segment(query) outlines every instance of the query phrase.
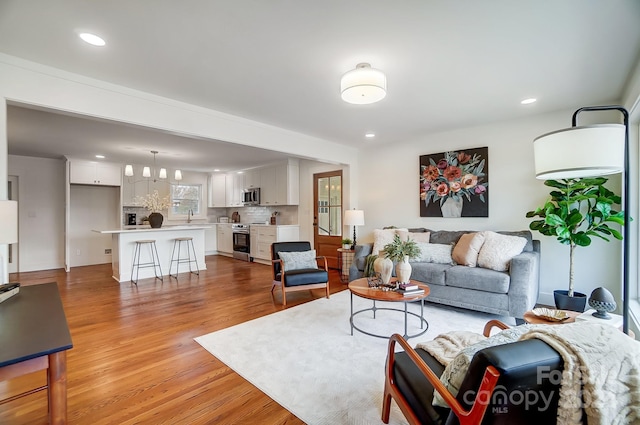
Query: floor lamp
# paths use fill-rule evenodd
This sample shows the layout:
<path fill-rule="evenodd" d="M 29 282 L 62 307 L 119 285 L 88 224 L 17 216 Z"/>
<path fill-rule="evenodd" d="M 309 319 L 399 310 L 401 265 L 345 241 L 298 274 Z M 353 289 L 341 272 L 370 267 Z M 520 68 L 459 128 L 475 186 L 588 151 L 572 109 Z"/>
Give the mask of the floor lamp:
<path fill-rule="evenodd" d="M 356 226 L 360 226 L 365 224 L 364 219 L 364 214 L 363 210 L 358 210 L 352 209 L 354 210 L 346 210 L 344 217 L 344 225 L 353 225 L 353 244 L 352 249 L 355 249 L 356 243 Z"/>
<path fill-rule="evenodd" d="M 628 111 L 619 105 L 584 107 L 575 111 L 572 118 L 572 127 L 543 135 L 534 140 L 534 155 L 536 179 L 562 179 L 599 176 L 623 172 L 623 208 L 624 212 L 623 245 L 623 285 L 622 289 L 623 305 L 622 312 L 624 333 L 628 333 L 629 299 L 629 227 L 629 120 Z M 619 111 L 623 117 L 623 124 L 603 124 L 584 126 L 577 126 L 577 115 L 587 111 Z"/>

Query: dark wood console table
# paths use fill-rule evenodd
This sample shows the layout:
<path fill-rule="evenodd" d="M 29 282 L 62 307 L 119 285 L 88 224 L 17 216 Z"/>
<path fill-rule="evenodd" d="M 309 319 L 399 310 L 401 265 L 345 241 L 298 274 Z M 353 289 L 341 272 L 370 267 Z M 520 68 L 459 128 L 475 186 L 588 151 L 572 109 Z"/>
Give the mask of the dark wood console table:
<path fill-rule="evenodd" d="M 0 304 L 0 367 L 0 382 L 41 370 L 47 370 L 47 383 L 41 387 L 1 400 L 0 404 L 6 403 L 42 390 L 48 389 L 49 424 L 65 424 L 67 412 L 66 381 L 66 350 L 72 348 L 72 342 L 56 282 L 37 285 L 20 287 L 19 293 Z"/>

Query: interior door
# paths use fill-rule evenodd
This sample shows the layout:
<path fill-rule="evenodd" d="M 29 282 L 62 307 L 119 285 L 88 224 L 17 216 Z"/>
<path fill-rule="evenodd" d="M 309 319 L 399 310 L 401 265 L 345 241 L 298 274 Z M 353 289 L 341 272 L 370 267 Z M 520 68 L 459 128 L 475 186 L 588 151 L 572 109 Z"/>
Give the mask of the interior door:
<path fill-rule="evenodd" d="M 18 243 L 8 245 L 8 273 L 18 273 Z M 18 201 L 18 176 L 8 176 L 8 199 Z M 18 239 L 19 237 L 19 231 L 18 233 Z"/>
<path fill-rule="evenodd" d="M 337 253 L 337 249 L 341 247 L 342 231 L 342 170 L 338 171 L 314 174 L 314 203 L 315 207 L 313 224 L 314 228 L 314 246 L 318 256 L 326 256 L 330 268 L 338 268 Z"/>

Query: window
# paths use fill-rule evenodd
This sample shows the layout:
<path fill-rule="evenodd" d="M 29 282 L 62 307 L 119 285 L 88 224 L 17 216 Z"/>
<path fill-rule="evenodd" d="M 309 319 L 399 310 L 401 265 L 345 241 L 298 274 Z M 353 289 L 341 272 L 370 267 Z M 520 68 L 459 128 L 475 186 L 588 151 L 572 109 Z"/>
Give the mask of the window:
<path fill-rule="evenodd" d="M 192 216 L 201 216 L 202 185 L 196 184 L 171 184 L 171 202 L 170 215 L 178 216 L 182 215 L 186 217 L 191 209 Z"/>

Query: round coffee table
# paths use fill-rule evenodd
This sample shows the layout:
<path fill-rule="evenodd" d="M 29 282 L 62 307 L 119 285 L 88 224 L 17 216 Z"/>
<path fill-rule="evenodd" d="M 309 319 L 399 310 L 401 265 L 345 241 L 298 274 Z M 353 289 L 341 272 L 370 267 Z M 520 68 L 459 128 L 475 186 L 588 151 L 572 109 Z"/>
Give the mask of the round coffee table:
<path fill-rule="evenodd" d="M 354 323 L 354 317 L 359 314 L 368 311 L 372 311 L 375 320 L 377 310 L 382 310 L 404 312 L 404 333 L 403 337 L 407 339 L 423 335 L 428 329 L 429 324 L 424 317 L 424 299 L 429 295 L 430 291 L 428 285 L 410 279 L 410 283 L 415 284 L 424 291 L 423 293 L 406 296 L 404 294 L 393 291 L 384 291 L 380 289 L 369 287 L 367 278 L 360 278 L 350 282 L 348 286 L 350 292 L 351 308 L 350 323 L 352 336 L 354 329 L 364 334 L 375 337 L 382 338 L 388 338 L 392 335 L 383 335 L 371 333 L 357 327 Z M 354 312 L 353 303 L 353 295 L 363 298 L 373 300 L 373 307 L 364 309 Z M 420 332 L 412 335 L 408 335 L 407 324 L 409 315 L 417 317 L 420 321 Z M 391 302 L 402 302 L 404 305 L 404 309 L 376 306 L 376 301 Z M 420 314 L 408 312 L 406 303 L 420 301 Z"/>

